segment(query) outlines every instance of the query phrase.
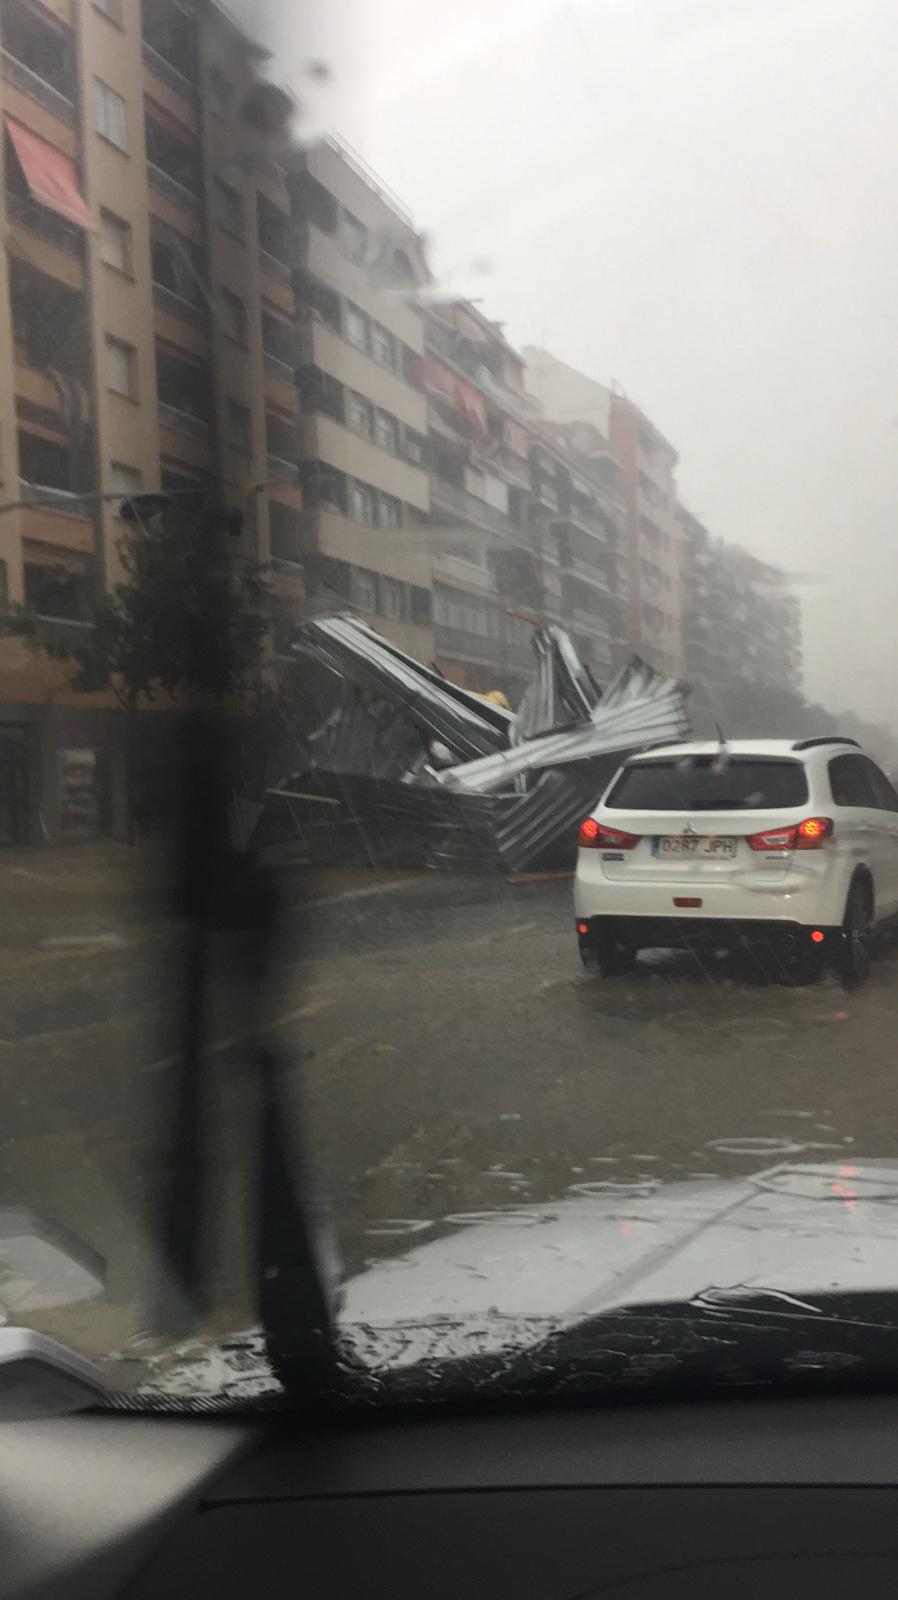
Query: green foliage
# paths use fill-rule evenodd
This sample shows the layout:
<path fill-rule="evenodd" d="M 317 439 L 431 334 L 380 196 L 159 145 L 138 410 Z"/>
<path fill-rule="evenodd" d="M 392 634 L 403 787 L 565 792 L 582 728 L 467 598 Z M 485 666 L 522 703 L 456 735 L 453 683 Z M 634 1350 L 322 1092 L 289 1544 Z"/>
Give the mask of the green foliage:
<path fill-rule="evenodd" d="M 261 569 L 242 563 L 235 554 L 234 542 L 215 527 L 210 516 L 187 512 L 169 503 L 127 525 L 117 546 L 125 580 L 95 598 L 88 619 L 93 625 L 70 638 L 46 625 L 26 607 L 12 606 L 3 631 L 22 638 L 54 658 L 74 665 L 73 687 L 81 693 L 112 689 L 123 705 L 131 706 L 160 694 L 209 697 L 222 701 L 255 688 L 260 678 L 263 640 L 270 624 L 267 586 Z"/>

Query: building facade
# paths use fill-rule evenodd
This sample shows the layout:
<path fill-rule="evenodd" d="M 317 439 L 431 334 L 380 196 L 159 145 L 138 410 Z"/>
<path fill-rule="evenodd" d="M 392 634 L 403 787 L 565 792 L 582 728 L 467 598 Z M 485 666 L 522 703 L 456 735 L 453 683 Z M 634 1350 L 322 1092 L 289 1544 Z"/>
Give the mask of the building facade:
<path fill-rule="evenodd" d="M 0 577 L 4 599 L 27 603 L 50 629 L 70 638 L 88 625 L 92 595 L 118 578 L 119 503 L 115 491 L 209 489 L 244 511 L 241 555 L 267 563 L 273 538 L 298 558 L 301 502 L 296 441 L 299 407 L 293 364 L 278 353 L 295 326 L 295 301 L 285 247 L 291 205 L 283 172 L 272 158 L 279 136 L 271 90 L 257 80 L 258 51 L 222 10 L 201 0 L 5 0 L 0 19 L 0 104 L 4 125 L 0 213 L 5 249 L 0 256 Z M 121 761 L 113 702 L 71 693 L 69 670 L 7 638 L 0 647 L 0 841 L 22 843 L 116 831 L 122 827 Z M 298 615 L 304 596 L 301 563 L 286 556 L 276 562 L 271 584 L 276 602 Z"/>
<path fill-rule="evenodd" d="M 617 484 L 624 511 L 626 585 L 628 597 L 627 649 L 638 653 L 660 670 L 675 674 L 682 668 L 679 553 L 680 533 L 676 512 L 675 470 L 678 455 L 646 415 L 622 394 L 592 379 L 538 347 L 524 347 L 529 387 L 550 419 L 578 432 L 589 428 L 601 437 L 616 468 Z"/>
<path fill-rule="evenodd" d="M 677 509 L 682 533 L 683 636 L 684 668 L 688 677 L 710 685 L 754 686 L 802 691 L 802 653 L 800 607 L 782 571 L 744 550 L 713 537 L 700 520 L 681 506 Z"/>
<path fill-rule="evenodd" d="M 428 660 L 433 654 L 430 564 L 424 533 L 431 512 L 427 459 L 427 409 L 423 383 L 424 331 L 414 292 L 427 278 L 420 242 L 405 211 L 356 156 L 329 140 L 291 158 L 288 182 L 292 212 L 292 282 L 297 304 L 297 376 L 302 407 L 299 442 L 303 494 L 302 549 L 311 603 L 316 606 L 347 605 L 407 651 Z"/>

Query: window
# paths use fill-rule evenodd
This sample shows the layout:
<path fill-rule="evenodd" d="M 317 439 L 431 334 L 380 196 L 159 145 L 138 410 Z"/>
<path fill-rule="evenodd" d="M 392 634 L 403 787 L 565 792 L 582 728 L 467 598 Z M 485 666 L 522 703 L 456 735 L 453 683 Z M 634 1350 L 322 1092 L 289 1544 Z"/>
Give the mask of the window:
<path fill-rule="evenodd" d="M 354 307 L 347 305 L 345 309 L 344 320 L 344 331 L 347 341 L 358 349 L 367 352 L 368 344 L 368 331 L 367 318 Z"/>
<path fill-rule="evenodd" d="M 343 234 L 346 253 L 354 263 L 361 263 L 365 255 L 368 237 L 368 230 L 360 221 L 347 211 L 344 215 Z"/>
<path fill-rule="evenodd" d="M 220 297 L 222 320 L 225 330 L 231 338 L 244 347 L 248 341 L 248 328 L 246 308 L 242 299 L 227 289 L 222 289 Z"/>
<path fill-rule="evenodd" d="M 365 523 L 370 526 L 374 526 L 374 507 L 372 491 L 363 485 L 352 483 L 350 490 L 350 515 L 354 520 Z"/>
<path fill-rule="evenodd" d="M 218 220 L 224 231 L 243 240 L 245 231 L 245 221 L 243 199 L 240 191 L 216 177 L 215 183 L 218 205 Z"/>
<path fill-rule="evenodd" d="M 398 454 L 398 429 L 396 420 L 386 412 L 376 409 L 374 413 L 374 438 L 379 446 L 393 454 Z"/>
<path fill-rule="evenodd" d="M 244 405 L 229 398 L 227 405 L 227 441 L 229 446 L 245 455 L 252 454 L 252 419 L 250 410 Z"/>
<path fill-rule="evenodd" d="M 371 408 L 369 402 L 362 396 L 351 390 L 346 393 L 346 415 L 348 425 L 357 431 L 367 435 L 371 434 Z"/>
<path fill-rule="evenodd" d="M 371 323 L 371 352 L 374 359 L 381 365 L 392 371 L 395 367 L 395 342 L 391 334 L 375 321 Z"/>
<path fill-rule="evenodd" d="M 105 344 L 105 373 L 107 386 L 111 391 L 132 399 L 136 398 L 136 354 L 134 347 L 110 335 L 106 335 Z"/>
<path fill-rule="evenodd" d="M 394 620 L 401 620 L 404 612 L 403 597 L 403 585 L 399 582 L 381 576 L 380 583 L 380 611 L 384 617 Z"/>
<path fill-rule="evenodd" d="M 101 258 L 104 263 L 127 275 L 131 275 L 132 267 L 131 226 L 104 208 L 100 214 L 100 248 Z"/>
<path fill-rule="evenodd" d="M 377 523 L 379 527 L 392 530 L 400 528 L 402 523 L 401 505 L 399 501 L 391 496 L 381 493 L 377 498 Z"/>
<path fill-rule="evenodd" d="M 612 807 L 668 811 L 735 810 L 760 810 L 800 806 L 809 799 L 805 768 L 800 761 L 730 758 L 725 764 L 718 764 L 715 757 L 708 755 L 677 761 L 667 759 L 636 761 L 624 769 L 605 804 Z"/>
<path fill-rule="evenodd" d="M 857 807 L 871 807 L 875 804 L 865 758 L 859 754 L 846 754 L 832 758 L 828 764 L 828 772 L 834 804 L 838 806 Z"/>
<path fill-rule="evenodd" d="M 377 612 L 377 581 L 375 575 L 360 569 L 355 569 L 353 581 L 353 591 L 355 603 L 362 609 L 371 612 Z"/>
<path fill-rule="evenodd" d="M 889 780 L 876 764 L 868 758 L 864 758 L 870 783 L 873 791 L 873 801 L 875 808 L 898 813 L 898 796 Z"/>
<path fill-rule="evenodd" d="M 122 151 L 127 151 L 128 147 L 126 109 L 125 103 L 121 96 L 99 79 L 95 79 L 95 126 L 98 133 Z"/>

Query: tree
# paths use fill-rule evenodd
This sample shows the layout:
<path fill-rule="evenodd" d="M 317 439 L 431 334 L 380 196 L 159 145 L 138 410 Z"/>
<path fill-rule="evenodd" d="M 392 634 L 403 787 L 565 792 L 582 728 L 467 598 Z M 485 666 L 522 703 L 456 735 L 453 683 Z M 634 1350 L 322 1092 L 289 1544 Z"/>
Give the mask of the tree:
<path fill-rule="evenodd" d="M 128 780 L 129 837 L 133 837 L 133 803 L 137 716 L 141 703 L 167 697 L 237 710 L 261 690 L 264 640 L 271 623 L 268 589 L 263 569 L 239 559 L 227 534 L 234 531 L 233 513 L 199 503 L 194 497 L 181 502 L 165 495 L 141 495 L 123 504 L 123 532 L 117 547 L 124 579 L 94 598 L 84 619 L 92 624 L 77 640 L 58 636 L 29 606 L 12 606 L 3 629 L 73 667 L 72 688 L 85 693 L 112 691 L 125 712 Z"/>

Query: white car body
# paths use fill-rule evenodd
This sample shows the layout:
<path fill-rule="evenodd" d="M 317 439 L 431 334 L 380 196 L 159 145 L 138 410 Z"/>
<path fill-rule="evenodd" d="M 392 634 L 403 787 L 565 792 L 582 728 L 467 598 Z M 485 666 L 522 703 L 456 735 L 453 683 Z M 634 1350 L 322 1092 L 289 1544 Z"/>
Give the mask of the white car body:
<path fill-rule="evenodd" d="M 826 955 L 840 936 L 852 884 L 862 881 L 869 897 L 871 926 L 898 917 L 898 798 L 884 774 L 853 742 L 834 738 L 825 741 L 751 740 L 685 743 L 646 751 L 623 764 L 582 829 L 573 896 L 581 945 L 613 927 L 636 948 L 677 943 L 690 924 L 724 924 L 749 938 L 763 929 L 829 942 Z M 806 821 L 810 836 L 791 849 L 774 837 L 771 848 L 758 847 L 757 836 L 783 832 L 783 840 Z M 795 799 L 805 788 L 790 764 L 801 764 L 807 795 L 795 804 L 775 804 L 774 790 Z M 639 798 L 658 790 L 659 807 L 627 805 L 628 788 Z M 715 786 L 725 803 L 727 786 L 741 798 L 737 808 L 714 807 Z M 684 801 L 664 808 L 659 800 L 665 787 L 676 787 Z M 614 831 L 639 842 L 614 848 Z M 584 831 L 596 824 L 598 843 L 584 844 Z M 701 804 L 687 804 L 690 786 L 701 791 Z M 654 766 L 652 776 L 632 771 Z M 666 923 L 675 937 L 662 937 Z"/>

